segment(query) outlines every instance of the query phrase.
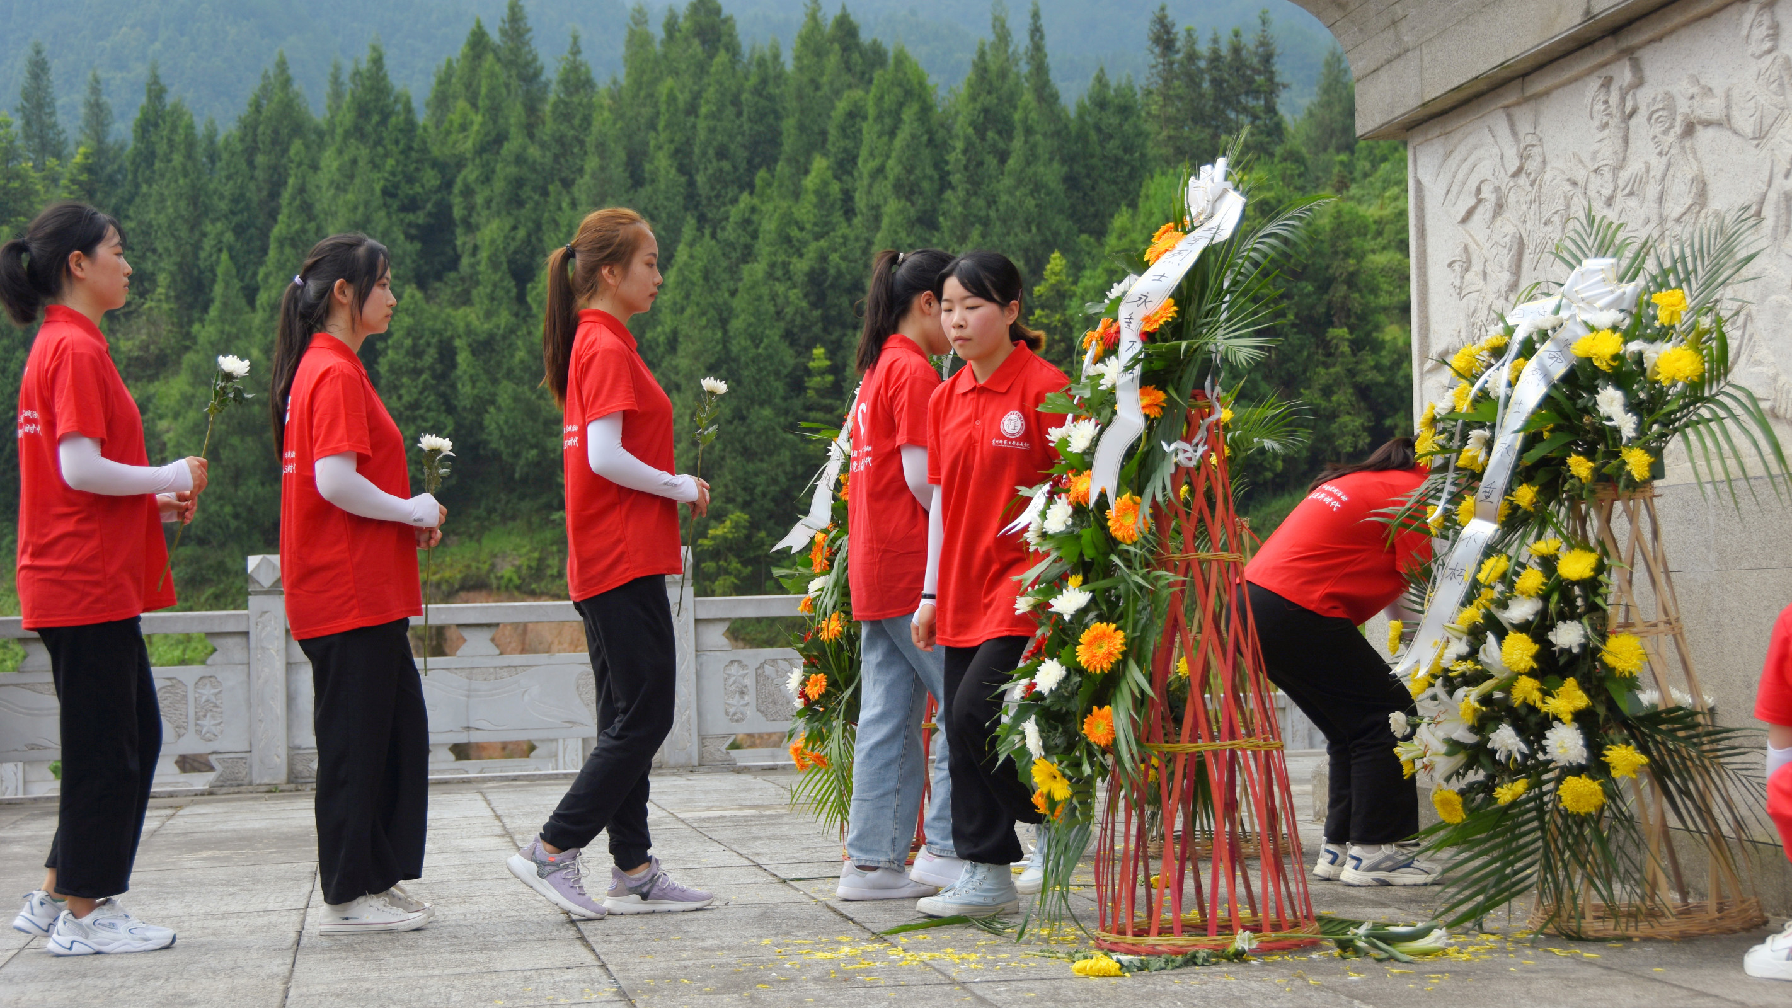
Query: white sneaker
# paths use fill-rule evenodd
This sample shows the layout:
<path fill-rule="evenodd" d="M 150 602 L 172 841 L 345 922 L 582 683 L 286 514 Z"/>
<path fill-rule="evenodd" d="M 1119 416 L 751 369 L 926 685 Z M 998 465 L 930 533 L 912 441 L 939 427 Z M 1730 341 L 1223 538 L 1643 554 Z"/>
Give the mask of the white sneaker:
<path fill-rule="evenodd" d="M 1322 844 L 1317 861 L 1311 873 L 1314 879 L 1333 881 L 1339 880 L 1345 865 L 1347 853 L 1347 845 L 1327 842 Z"/>
<path fill-rule="evenodd" d="M 957 916 L 981 917 L 1018 912 L 1019 903 L 1010 866 L 1006 864 L 986 864 L 970 862 L 957 884 L 935 896 L 926 897 L 917 901 L 916 908 L 919 913 L 937 917 Z"/>
<path fill-rule="evenodd" d="M 1044 878 L 1044 861 L 1046 845 L 1043 833 L 1027 860 L 1017 864 L 1023 869 L 1015 881 L 1015 892 L 1024 895 L 1033 895 L 1042 891 Z"/>
<path fill-rule="evenodd" d="M 1769 979 L 1792 980 L 1792 920 L 1781 932 L 1748 950 L 1744 957 L 1744 971 L 1748 976 Z"/>
<path fill-rule="evenodd" d="M 1392 844 L 1366 845 L 1350 844 L 1339 882 L 1351 886 L 1416 886 L 1437 884 L 1440 880 L 1439 865 L 1416 859 L 1416 847 L 1412 845 Z"/>
<path fill-rule="evenodd" d="M 849 861 L 843 864 L 836 892 L 837 899 L 848 900 L 911 899 L 937 894 L 940 887 L 917 882 L 898 869 L 881 866 L 866 872 Z"/>
<path fill-rule="evenodd" d="M 403 889 L 401 885 L 395 884 L 390 889 L 378 895 L 397 908 L 410 912 L 420 912 L 426 915 L 427 919 L 433 920 L 434 915 L 434 909 L 432 905 L 416 898 Z"/>
<path fill-rule="evenodd" d="M 318 934 L 344 934 L 370 932 L 395 932 L 415 930 L 428 923 L 431 913 L 423 910 L 407 910 L 388 901 L 385 893 L 362 896 L 345 904 L 326 904 L 323 916 L 318 928 Z"/>
<path fill-rule="evenodd" d="M 135 918 L 112 898 L 101 901 L 85 918 L 76 918 L 66 910 L 59 915 L 46 944 L 46 950 L 56 955 L 76 955 L 141 952 L 165 948 L 174 944 L 177 935 L 170 929 L 147 924 Z"/>
<path fill-rule="evenodd" d="M 949 887 L 956 883 L 964 870 L 966 862 L 955 857 L 936 855 L 925 845 L 917 855 L 908 873 L 908 877 L 916 882 L 940 888 Z"/>
<path fill-rule="evenodd" d="M 13 923 L 13 929 L 38 937 L 49 937 L 57 919 L 66 907 L 66 903 L 54 899 L 46 890 L 36 890 L 24 896 L 25 903 Z"/>

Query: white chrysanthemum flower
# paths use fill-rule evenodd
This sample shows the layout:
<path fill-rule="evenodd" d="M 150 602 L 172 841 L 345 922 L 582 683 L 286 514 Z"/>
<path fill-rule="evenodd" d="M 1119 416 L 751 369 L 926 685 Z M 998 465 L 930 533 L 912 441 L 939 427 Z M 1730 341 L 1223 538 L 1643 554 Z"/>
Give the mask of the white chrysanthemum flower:
<path fill-rule="evenodd" d="M 1637 700 L 1648 707 L 1655 708 L 1659 707 L 1661 703 L 1661 695 L 1659 691 L 1654 689 L 1641 690 L 1636 694 Z"/>
<path fill-rule="evenodd" d="M 1113 389 L 1117 387 L 1122 371 L 1122 365 L 1119 357 L 1110 357 L 1095 366 L 1091 373 L 1100 376 L 1100 387 L 1104 389 Z"/>
<path fill-rule="evenodd" d="M 1389 713 L 1389 719 L 1390 729 L 1396 739 L 1404 739 L 1412 733 L 1413 729 L 1405 712 L 1401 711 L 1394 711 Z"/>
<path fill-rule="evenodd" d="M 728 382 L 712 377 L 704 377 L 700 382 L 701 387 L 706 392 L 713 395 L 721 395 L 727 393 L 729 389 Z"/>
<path fill-rule="evenodd" d="M 453 443 L 451 439 L 431 434 L 424 434 L 419 437 L 418 447 L 425 452 L 434 451 L 444 454 L 452 454 Z"/>
<path fill-rule="evenodd" d="M 1067 617 L 1074 614 L 1086 605 L 1092 598 L 1092 594 L 1088 591 L 1079 587 L 1066 587 L 1051 601 L 1050 608 L 1055 612 Z"/>
<path fill-rule="evenodd" d="M 1487 452 L 1487 447 L 1491 437 L 1491 430 L 1484 428 L 1480 428 L 1470 432 L 1465 446 L 1466 450 L 1476 452 L 1485 456 Z"/>
<path fill-rule="evenodd" d="M 1509 626 L 1527 622 L 1534 618 L 1541 609 L 1543 604 L 1541 598 L 1517 596 L 1511 599 L 1508 605 L 1503 609 L 1494 611 L 1496 615 Z"/>
<path fill-rule="evenodd" d="M 788 692 L 796 699 L 801 700 L 801 690 L 805 680 L 804 667 L 800 664 L 792 669 L 786 684 Z"/>
<path fill-rule="evenodd" d="M 1034 718 L 1030 718 L 1022 725 L 1025 744 L 1028 752 L 1035 760 L 1044 757 L 1043 745 L 1040 731 Z"/>
<path fill-rule="evenodd" d="M 217 359 L 218 369 L 237 379 L 245 378 L 250 371 L 251 363 L 233 355 L 220 355 Z"/>
<path fill-rule="evenodd" d="M 1021 594 L 1016 597 L 1014 608 L 1016 614 L 1024 614 L 1031 611 L 1040 602 L 1040 598 L 1031 595 Z"/>
<path fill-rule="evenodd" d="M 1063 534 L 1069 527 L 1074 513 L 1072 505 L 1065 498 L 1056 498 L 1045 509 L 1042 525 L 1044 533 L 1051 535 Z"/>
<path fill-rule="evenodd" d="M 824 589 L 829 579 L 826 575 L 813 578 L 809 583 L 806 590 L 807 597 L 815 597 Z"/>
<path fill-rule="evenodd" d="M 1125 278 L 1113 285 L 1107 293 L 1105 300 L 1109 302 L 1127 293 L 1138 279 L 1136 274 L 1129 273 Z"/>
<path fill-rule="evenodd" d="M 1577 622 L 1565 622 L 1555 626 L 1548 634 L 1548 638 L 1556 648 L 1576 652 L 1585 644 L 1587 638 L 1584 626 Z"/>
<path fill-rule="evenodd" d="M 1605 422 L 1619 431 L 1623 440 L 1627 442 L 1634 438 L 1637 432 L 1639 422 L 1636 416 L 1626 410 L 1626 402 L 1622 391 L 1610 385 L 1604 385 L 1596 395 L 1595 404 Z"/>
<path fill-rule="evenodd" d="M 1488 745 L 1499 759 L 1509 763 L 1529 753 L 1529 747 L 1509 723 L 1503 723 L 1488 736 Z"/>
<path fill-rule="evenodd" d="M 1065 666 L 1055 659 L 1046 659 L 1041 664 L 1033 676 L 1035 687 L 1042 694 L 1048 694 L 1064 679 L 1067 673 Z"/>
<path fill-rule="evenodd" d="M 1592 310 L 1584 309 L 1579 312 L 1580 320 L 1591 330 L 1614 329 L 1618 327 L 1623 319 L 1624 311 L 1617 309 Z"/>
<path fill-rule="evenodd" d="M 1558 721 L 1544 735 L 1544 755 L 1555 766 L 1567 766 L 1584 765 L 1588 758 L 1588 751 L 1582 731 L 1573 724 Z"/>
<path fill-rule="evenodd" d="M 1068 441 L 1069 450 L 1076 453 L 1082 453 L 1087 451 L 1093 443 L 1099 430 L 1099 424 L 1091 418 L 1086 418 L 1069 424 Z"/>

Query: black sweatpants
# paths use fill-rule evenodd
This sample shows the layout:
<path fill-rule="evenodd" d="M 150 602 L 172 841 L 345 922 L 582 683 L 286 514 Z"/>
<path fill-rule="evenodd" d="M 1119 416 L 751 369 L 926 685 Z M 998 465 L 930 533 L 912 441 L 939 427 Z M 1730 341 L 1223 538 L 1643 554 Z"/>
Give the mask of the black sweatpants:
<path fill-rule="evenodd" d="M 986 864 L 1008 864 L 1023 859 L 1024 852 L 1013 828 L 1017 820 L 1036 824 L 1042 820 L 1011 759 L 997 757 L 995 737 L 1007 684 L 1030 638 L 1023 636 L 1002 636 L 973 647 L 946 647 L 944 666 L 947 711 L 946 718 L 954 847 L 959 859 Z"/>
<path fill-rule="evenodd" d="M 650 772 L 655 754 L 671 729 L 674 717 L 676 658 L 671 610 L 663 575 L 647 575 L 575 603 L 583 621 L 596 687 L 598 742 L 541 832 L 542 839 L 561 850 L 586 847 L 600 831 L 607 831 L 610 855 L 619 869 L 632 870 L 648 861 L 651 841 L 647 823 Z"/>
<path fill-rule="evenodd" d="M 425 851 L 428 786 L 428 720 L 419 676 L 411 651 L 406 618 L 298 642 L 313 666 L 314 726 L 318 749 L 315 807 L 321 884 L 327 904 L 342 904 L 421 876 Z"/>
<path fill-rule="evenodd" d="M 38 628 L 37 632 L 50 655 L 54 684 L 60 703 L 61 761 L 59 819 L 45 866 L 56 870 L 58 894 L 99 899 L 127 892 L 161 745 L 161 717 L 139 616 L 121 620 L 79 626 Z"/>
<path fill-rule="evenodd" d="M 1326 735 L 1329 764 L 1329 804 L 1323 839 L 1330 843 L 1381 844 L 1409 839 L 1419 829 L 1416 783 L 1404 777 L 1388 717 L 1394 711 L 1417 713 L 1412 699 L 1373 646 L 1347 618 L 1322 616 L 1256 584 L 1247 584 L 1250 605 L 1268 678 Z"/>

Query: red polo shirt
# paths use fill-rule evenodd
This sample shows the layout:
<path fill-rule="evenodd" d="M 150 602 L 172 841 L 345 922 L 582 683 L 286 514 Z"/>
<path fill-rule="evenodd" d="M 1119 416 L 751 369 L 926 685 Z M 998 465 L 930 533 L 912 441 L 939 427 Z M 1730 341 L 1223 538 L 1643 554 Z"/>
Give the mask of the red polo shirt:
<path fill-rule="evenodd" d="M 1397 507 L 1425 480 L 1429 470 L 1420 468 L 1352 473 L 1324 483 L 1302 500 L 1263 544 L 1246 568 L 1244 578 L 1320 615 L 1345 618 L 1360 626 L 1405 592 L 1404 572 L 1430 558 L 1431 544 L 1427 529 L 1401 531 L 1390 541 L 1385 509 Z"/>
<path fill-rule="evenodd" d="M 1769 724 L 1792 725 L 1792 605 L 1782 610 L 1773 627 L 1757 695 L 1755 717 Z"/>
<path fill-rule="evenodd" d="M 928 446 L 928 402 L 942 381 L 920 348 L 905 335 L 890 336 L 876 364 L 865 377 L 851 424 L 852 456 L 848 485 L 849 555 L 848 571 L 854 619 L 870 621 L 911 615 L 919 606 L 926 565 L 927 514 L 908 487 L 901 458 L 902 445 Z"/>
<path fill-rule="evenodd" d="M 63 305 L 50 305 L 29 353 L 19 392 L 17 438 L 21 482 L 17 552 L 17 584 L 25 628 L 76 626 L 126 619 L 176 603 L 172 576 L 164 580 L 167 552 L 154 494 L 108 496 L 72 489 L 61 476 L 58 443 L 67 434 L 100 440 L 102 457 L 125 465 L 148 466 L 141 414 L 109 355 L 107 340 L 89 318 Z"/>
<path fill-rule="evenodd" d="M 1044 482 L 1060 458 L 1045 432 L 1064 423 L 1063 415 L 1043 413 L 1038 409 L 1045 397 L 1069 384 L 1064 373 L 1018 342 L 1006 360 L 981 384 L 967 365 L 932 394 L 928 414 L 929 481 L 939 485 L 944 537 L 940 560 L 936 636 L 942 645 L 969 648 L 999 636 L 1031 636 L 1037 627 L 1034 615 L 1014 612 L 1020 577 L 1032 563 L 1031 552 L 1020 534 L 999 534 L 1023 509 L 1016 490 Z"/>
<path fill-rule="evenodd" d="M 422 615 L 415 529 L 408 524 L 360 517 L 326 501 L 316 490 L 315 460 L 351 451 L 357 455 L 357 472 L 385 493 L 410 498 L 405 440 L 375 391 L 357 354 L 335 336 L 318 332 L 300 362 L 289 396 L 284 437 L 280 542 L 281 570 L 289 625 L 295 638 L 307 639 Z"/>
<path fill-rule="evenodd" d="M 624 324 L 605 311 L 582 309 L 571 356 L 563 412 L 563 456 L 569 548 L 568 581 L 571 599 L 584 600 L 642 576 L 676 574 L 682 571 L 677 501 L 624 487 L 592 472 L 584 439 L 588 423 L 613 413 L 624 412 L 621 447 L 649 466 L 671 473 L 674 467 L 674 430 L 672 404 L 638 353 L 636 341 Z"/>

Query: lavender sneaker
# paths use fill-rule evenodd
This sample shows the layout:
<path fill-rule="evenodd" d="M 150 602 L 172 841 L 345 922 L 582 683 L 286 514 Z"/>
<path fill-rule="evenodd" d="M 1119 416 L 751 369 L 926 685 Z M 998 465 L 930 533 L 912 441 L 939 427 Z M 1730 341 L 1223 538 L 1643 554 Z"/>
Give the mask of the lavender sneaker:
<path fill-rule="evenodd" d="M 605 905 L 587 893 L 580 859 L 581 849 L 568 849 L 556 855 L 548 855 L 537 838 L 508 859 L 507 866 L 514 875 L 546 899 L 576 917 L 584 919 L 599 919 L 605 916 Z"/>
<path fill-rule="evenodd" d="M 610 913 L 626 914 L 690 911 L 706 907 L 715 899 L 713 894 L 678 884 L 663 871 L 655 856 L 650 860 L 648 869 L 637 880 L 618 868 L 612 868 L 612 883 L 603 905 Z"/>

